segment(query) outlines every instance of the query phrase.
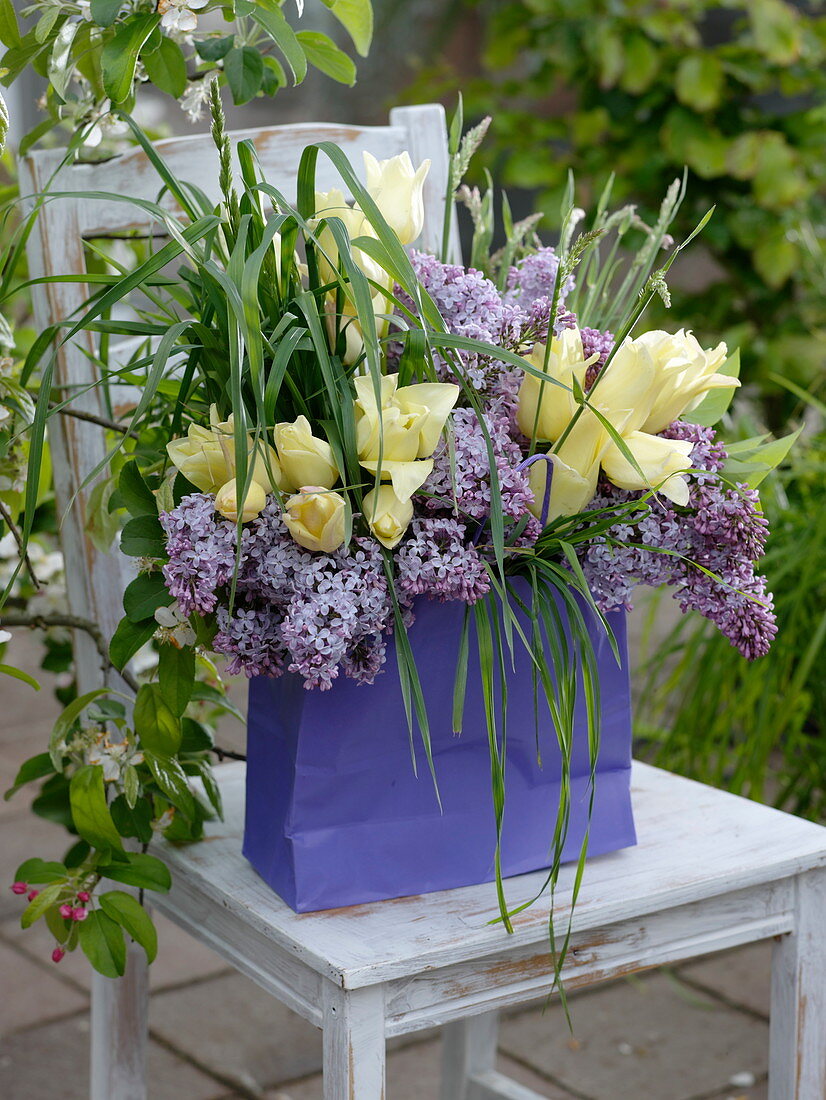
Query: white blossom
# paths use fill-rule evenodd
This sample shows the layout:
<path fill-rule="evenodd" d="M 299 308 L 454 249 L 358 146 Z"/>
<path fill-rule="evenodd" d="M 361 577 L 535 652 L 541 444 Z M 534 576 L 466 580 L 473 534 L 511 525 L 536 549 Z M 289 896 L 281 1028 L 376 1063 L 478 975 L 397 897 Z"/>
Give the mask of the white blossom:
<path fill-rule="evenodd" d="M 196 29 L 198 21 L 195 11 L 205 8 L 208 0 L 159 0 L 157 11 L 161 14 L 161 27 L 168 32 L 190 32 Z"/>

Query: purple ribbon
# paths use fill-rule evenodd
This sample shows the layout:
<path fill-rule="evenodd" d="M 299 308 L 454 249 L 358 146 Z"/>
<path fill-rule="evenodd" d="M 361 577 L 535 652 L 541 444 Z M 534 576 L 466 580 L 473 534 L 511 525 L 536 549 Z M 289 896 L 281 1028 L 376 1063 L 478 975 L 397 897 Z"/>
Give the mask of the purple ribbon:
<path fill-rule="evenodd" d="M 547 472 L 545 489 L 540 517 L 540 522 L 543 530 L 547 522 L 550 503 L 550 499 L 554 470 L 554 464 L 550 455 L 538 453 L 527 458 L 517 466 L 517 471 L 521 471 L 528 468 L 539 460 L 543 460 L 547 463 L 549 468 Z"/>
<path fill-rule="evenodd" d="M 545 460 L 549 468 L 547 473 L 545 489 L 540 517 L 540 523 L 543 529 L 547 522 L 554 469 L 554 464 L 550 455 L 537 453 L 524 460 L 516 467 L 517 472 L 521 472 L 540 460 Z M 470 544 L 475 547 L 478 543 L 488 522 L 486 519 L 478 527 Z"/>

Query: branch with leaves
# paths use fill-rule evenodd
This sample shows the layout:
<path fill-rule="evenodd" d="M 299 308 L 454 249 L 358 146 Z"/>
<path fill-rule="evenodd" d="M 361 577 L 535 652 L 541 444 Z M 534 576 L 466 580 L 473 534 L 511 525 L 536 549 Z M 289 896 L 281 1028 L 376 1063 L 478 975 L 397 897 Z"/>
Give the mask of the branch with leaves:
<path fill-rule="evenodd" d="M 86 131 L 84 141 L 86 152 L 125 132 L 111 112 L 114 106 L 132 111 L 144 87 L 150 85 L 176 99 L 192 122 L 201 117 L 213 80 L 228 88 L 236 106 L 260 96 L 274 96 L 281 88 L 302 83 L 310 65 L 341 84 L 354 85 L 357 65 L 327 34 L 300 27 L 305 0 L 296 0 L 292 21 L 286 17 L 283 0 L 117 0 L 34 0 L 21 14 L 36 20 L 31 30 L 22 33 L 11 0 L 0 0 L 0 40 L 7 49 L 0 62 L 7 87 L 30 67 L 49 82 L 41 104 L 47 116 L 22 142 L 22 152 L 61 123 Z M 358 55 L 367 56 L 374 26 L 371 0 L 320 0 L 333 18 L 345 29 Z M 224 22 L 219 30 L 204 30 L 207 15 Z"/>

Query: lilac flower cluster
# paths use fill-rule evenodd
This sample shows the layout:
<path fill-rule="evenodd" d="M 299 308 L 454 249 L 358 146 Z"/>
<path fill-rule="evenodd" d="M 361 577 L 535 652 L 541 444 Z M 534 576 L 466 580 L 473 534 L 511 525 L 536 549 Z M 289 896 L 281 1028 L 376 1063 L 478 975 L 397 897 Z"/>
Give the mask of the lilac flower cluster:
<path fill-rule="evenodd" d="M 378 543 L 368 538 L 354 538 L 350 547 L 331 554 L 314 554 L 301 549 L 286 529 L 276 500 L 271 500 L 256 520 L 245 528 L 238 574 L 236 605 L 228 610 L 226 589 L 235 567 L 235 525 L 215 512 L 213 497 L 199 493 L 186 497 L 177 508 L 161 517 L 167 536 L 168 563 L 163 570 L 167 585 L 184 610 L 205 613 L 217 609 L 218 632 L 213 643 L 215 650 L 231 657 L 229 672 L 272 675 L 287 671 L 301 674 L 307 687 L 328 688 L 341 669 L 358 680 L 370 683 L 384 662 L 384 634 L 393 628 L 392 606 Z"/>
<path fill-rule="evenodd" d="M 521 312 L 516 306 L 505 303 L 495 285 L 479 271 L 441 262 L 429 254 L 413 251 L 410 259 L 418 279 L 434 301 L 451 333 L 499 346 L 512 346 L 520 325 Z M 456 352 L 464 378 L 477 390 L 486 391 L 502 371 L 502 364 L 487 357 L 463 352 Z M 457 380 L 449 362 L 438 356 L 436 367 L 441 379 L 453 381 Z M 409 310 L 414 310 L 414 302 L 397 286 L 395 296 Z"/>
<path fill-rule="evenodd" d="M 167 552 L 170 560 L 162 567 L 166 586 L 185 614 L 197 613 L 203 615 L 213 611 L 218 601 L 218 590 L 228 583 L 234 571 L 237 545 L 235 525 L 222 520 L 216 515 L 214 497 L 199 493 L 185 497 L 175 509 L 160 516 L 161 525 L 167 537 Z"/>
<path fill-rule="evenodd" d="M 584 571 L 597 603 L 606 611 L 622 606 L 630 609 L 633 590 L 638 584 L 670 585 L 682 611 L 696 610 L 712 622 L 746 658 L 753 659 L 766 653 L 776 632 L 772 598 L 766 590 L 765 578 L 755 574 L 755 562 L 763 555 L 768 527 L 756 492 L 743 485 L 728 489 L 718 474 L 726 455 L 711 429 L 677 421 L 663 435 L 693 441 L 689 512 L 684 514 L 662 500 L 653 498 L 641 506 L 643 518 L 623 514 L 605 537 L 592 540 L 582 553 Z M 604 482 L 588 510 L 619 508 L 640 498 L 641 494 L 622 491 Z"/>
<path fill-rule="evenodd" d="M 543 247 L 525 256 L 514 266 L 510 268 L 508 274 L 506 300 L 517 302 L 523 311 L 527 311 L 537 301 L 544 301 L 546 316 L 550 311 L 560 259 L 552 247 Z M 573 277 L 569 276 L 560 291 L 559 302 L 563 305 L 566 295 L 573 291 L 575 285 Z"/>
<path fill-rule="evenodd" d="M 453 450 L 445 446 L 435 459 L 433 472 L 423 486 L 423 491 L 432 495 L 425 500 L 425 507 L 431 511 L 457 511 L 461 515 L 483 522 L 491 513 L 491 476 L 487 443 L 476 413 L 470 409 L 457 409 L 453 415 Z M 506 517 L 517 520 L 527 513 L 532 497 L 526 472 L 518 470 L 523 458 L 522 449 L 512 436 L 510 416 L 506 411 L 494 411 L 483 414 L 494 456 L 503 510 Z"/>
<path fill-rule="evenodd" d="M 605 364 L 615 342 L 613 333 L 606 331 L 602 331 L 584 326 L 580 330 L 584 356 L 586 360 L 596 353 L 599 358 L 587 369 L 585 377 L 585 389 L 589 391 L 599 372 Z"/>
<path fill-rule="evenodd" d="M 519 352 L 547 339 L 558 258 L 552 248 L 543 248 L 521 260 L 508 274 L 508 289 L 503 296 L 492 281 L 479 271 L 441 262 L 431 255 L 414 251 L 410 258 L 418 279 L 433 299 L 451 333 L 479 340 Z M 464 376 L 475 389 L 493 395 L 514 394 L 519 381 L 517 375 L 496 358 L 457 352 Z M 562 291 L 554 324 L 554 333 L 576 324 L 575 315 L 564 309 L 564 297 L 574 286 L 573 280 L 569 278 Z M 440 376 L 446 380 L 456 380 L 450 365 L 443 357 L 435 363 Z M 395 295 L 408 310 L 414 310 L 414 302 L 397 286 Z"/>
<path fill-rule="evenodd" d="M 408 598 L 422 595 L 443 600 L 462 600 L 472 604 L 487 593 L 490 587 L 485 562 L 473 546 L 467 544 L 467 528 L 456 519 L 439 518 L 415 519 L 412 524 L 412 536 L 404 542 L 396 555 L 399 591 Z"/>

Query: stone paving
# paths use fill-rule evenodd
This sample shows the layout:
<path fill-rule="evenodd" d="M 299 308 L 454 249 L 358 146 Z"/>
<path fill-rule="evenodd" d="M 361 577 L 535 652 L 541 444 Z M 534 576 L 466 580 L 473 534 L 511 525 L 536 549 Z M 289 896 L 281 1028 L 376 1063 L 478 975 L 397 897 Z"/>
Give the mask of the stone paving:
<path fill-rule="evenodd" d="M 671 970 L 658 970 L 571 996 L 572 1034 L 557 1004 L 515 1013 L 503 1021 L 499 1054 L 501 1071 L 551 1100 L 766 1100 L 770 947 L 760 944 Z M 163 919 L 158 919 L 161 949 L 152 970 L 149 1100 L 322 1100 L 320 1034 L 231 969 L 220 958 Z M 88 1092 L 89 968 L 79 951 L 56 965 L 50 961 L 51 941 L 43 926 L 24 932 L 19 927 L 20 900 L 7 889 L 18 863 L 29 855 L 58 856 L 66 846 L 61 829 L 30 814 L 24 792 L 0 806 L 0 1094 L 3 1100 L 52 1100 L 56 1096 L 81 1100 Z M 46 676 L 41 694 L 5 677 L 0 680 L 0 784 L 7 789 L 21 760 L 43 748 L 57 708 Z M 437 1100 L 440 1050 L 437 1035 L 429 1033 L 392 1044 L 388 1060 L 388 1100 Z M 16 638 L 7 659 L 34 670 L 37 653 L 33 639 Z"/>

